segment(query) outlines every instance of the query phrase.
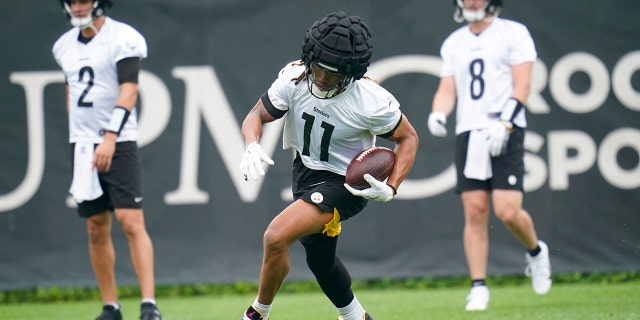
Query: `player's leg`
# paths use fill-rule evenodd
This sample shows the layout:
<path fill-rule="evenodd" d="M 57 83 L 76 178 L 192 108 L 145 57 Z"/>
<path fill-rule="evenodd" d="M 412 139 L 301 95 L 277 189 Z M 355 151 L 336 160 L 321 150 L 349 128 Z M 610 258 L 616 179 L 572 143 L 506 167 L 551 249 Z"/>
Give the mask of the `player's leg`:
<path fill-rule="evenodd" d="M 517 190 L 494 190 L 492 193 L 492 200 L 496 217 L 503 223 L 506 227 L 522 244 L 528 250 L 532 250 L 536 248 L 538 240 L 531 217 L 526 211 L 522 209 L 522 192 Z"/>
<path fill-rule="evenodd" d="M 143 213 L 142 209 L 131 209 L 117 208 L 115 212 L 116 217 L 128 241 L 131 259 L 138 279 L 140 284 L 140 290 L 143 298 L 149 298 L 153 299 L 155 295 L 154 274 L 154 254 L 152 242 L 145 227 Z"/>
<path fill-rule="evenodd" d="M 114 275 L 115 257 L 115 253 L 111 237 L 111 217 L 109 211 L 86 218 L 86 222 L 89 242 L 89 251 L 91 262 L 97 282 L 104 304 L 114 304 L 118 302 L 117 296 L 115 274 Z"/>
<path fill-rule="evenodd" d="M 266 319 L 276 295 L 289 271 L 290 264 L 289 255 L 289 247 L 297 241 L 307 235 L 320 232 L 326 223 L 332 219 L 332 215 L 321 213 L 318 207 L 302 200 L 296 200 L 275 217 L 268 226 L 263 237 L 263 260 L 260 275 L 258 295 L 254 303 L 245 313 L 243 319 Z"/>
<path fill-rule="evenodd" d="M 467 162 L 470 132 L 466 132 L 456 136 L 456 152 L 455 156 L 457 179 L 456 192 L 460 194 L 463 205 L 465 221 L 463 232 L 463 245 L 472 284 L 465 309 L 469 311 L 487 310 L 489 301 L 489 291 L 485 283 L 486 278 L 489 248 L 488 226 L 489 212 L 489 192 L 490 186 L 488 181 L 467 178 L 464 173 Z"/>
<path fill-rule="evenodd" d="M 488 222 L 489 214 L 488 192 L 484 190 L 476 190 L 472 191 L 466 191 L 461 194 L 463 204 L 465 220 L 463 235 L 463 240 L 465 255 L 467 260 L 472 286 L 470 293 L 467 298 L 468 302 L 465 309 L 469 311 L 485 310 L 488 308 L 489 296 L 489 292 L 486 286 L 485 282 L 487 274 L 487 269 L 489 249 Z"/>
<path fill-rule="evenodd" d="M 537 245 L 537 237 L 534 229 L 532 220 L 528 213 L 522 209 L 523 197 L 523 182 L 525 170 L 524 165 L 524 130 L 521 128 L 517 128 L 511 133 L 507 148 L 508 152 L 500 157 L 492 158 L 493 177 L 491 178 L 492 192 L 492 200 L 494 212 L 496 216 L 506 227 L 523 245 L 528 250 L 534 249 Z"/>
<path fill-rule="evenodd" d="M 141 315 L 142 319 L 161 319 L 161 315 L 156 306 L 155 295 L 154 262 L 154 251 L 152 242 L 145 227 L 143 209 L 133 209 L 117 208 L 115 212 L 116 217 L 128 241 L 129 249 L 132 263 L 139 282 L 142 300 L 141 309 Z"/>
<path fill-rule="evenodd" d="M 492 159 L 494 175 L 491 181 L 493 189 L 492 200 L 496 216 L 506 227 L 522 244 L 527 249 L 526 257 L 528 264 L 525 273 L 532 277 L 532 286 L 537 294 L 546 294 L 551 286 L 551 272 L 548 248 L 546 244 L 538 239 L 532 218 L 529 213 L 522 208 L 523 198 L 524 158 L 524 129 L 517 127 L 510 137 L 506 155 Z"/>
<path fill-rule="evenodd" d="M 161 315 L 156 306 L 155 295 L 154 256 L 153 244 L 147 231 L 142 206 L 142 193 L 137 146 L 135 142 L 121 142 L 116 144 L 116 150 L 112 161 L 111 170 L 103 175 L 103 179 L 109 183 L 109 192 L 116 217 L 128 241 L 129 251 L 134 269 L 139 282 L 142 300 L 141 307 L 141 320 L 161 319 Z"/>
<path fill-rule="evenodd" d="M 112 223 L 110 212 L 108 209 L 110 205 L 108 192 L 105 192 L 102 196 L 95 200 L 78 203 L 78 212 L 79 216 L 86 218 L 86 222 L 88 238 L 89 253 L 92 266 L 101 295 L 103 302 L 103 308 L 101 313 L 97 319 L 104 320 L 120 320 L 122 317 L 120 307 L 118 303 L 115 273 L 115 252 L 111 237 Z"/>
<path fill-rule="evenodd" d="M 465 222 L 463 232 L 463 242 L 469 269 L 470 275 L 472 279 L 485 279 L 487 272 L 487 264 L 489 248 L 488 226 L 489 210 L 489 205 L 488 201 L 489 197 L 488 192 L 483 190 L 474 190 L 461 193 L 461 198 L 463 203 Z"/>
<path fill-rule="evenodd" d="M 339 319 L 344 320 L 349 320 L 373 319 L 366 312 L 351 290 L 351 278 L 348 271 L 341 261 L 336 255 L 336 249 L 338 236 L 330 237 L 325 234 L 314 234 L 304 237 L 301 241 L 305 249 L 307 263 L 310 269 L 316 277 L 318 283 L 325 294 L 331 301 L 337 309 L 340 314 Z"/>
<path fill-rule="evenodd" d="M 335 306 L 339 314 L 339 320 L 352 320 L 373 319 L 365 310 L 351 290 L 351 278 L 349 272 L 336 255 L 336 248 L 342 222 L 356 215 L 363 210 L 366 205 L 367 201 L 360 197 L 355 197 L 343 187 L 344 177 L 328 174 L 321 179 L 323 183 L 308 189 L 303 188 L 295 195 L 302 199 L 319 207 L 321 212 L 326 212 L 333 217 L 323 228 L 322 232 L 306 236 L 300 240 L 305 249 L 307 265 L 314 274 L 322 290 Z"/>
<path fill-rule="evenodd" d="M 106 183 L 99 174 L 99 182 L 104 193 L 96 199 L 77 203 L 77 212 L 79 216 L 85 219 L 86 229 L 88 240 L 88 245 L 90 260 L 103 303 L 101 314 L 95 319 L 102 320 L 122 320 L 120 306 L 118 302 L 115 274 L 115 252 L 111 236 L 112 225 L 111 214 L 111 205 L 110 198 Z M 75 144 L 71 144 L 71 150 L 72 168 L 75 164 Z"/>

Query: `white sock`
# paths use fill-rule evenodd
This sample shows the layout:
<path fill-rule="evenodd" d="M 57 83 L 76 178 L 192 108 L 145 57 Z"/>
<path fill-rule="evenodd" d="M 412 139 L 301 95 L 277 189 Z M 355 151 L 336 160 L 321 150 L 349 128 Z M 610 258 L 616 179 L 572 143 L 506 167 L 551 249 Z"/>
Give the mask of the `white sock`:
<path fill-rule="evenodd" d="M 355 296 L 350 304 L 346 306 L 341 308 L 337 308 L 341 316 L 346 320 L 362 320 L 364 317 L 365 311 Z"/>
<path fill-rule="evenodd" d="M 119 310 L 120 309 L 120 305 L 116 302 L 107 302 L 103 304 L 106 306 L 110 306 L 114 307 L 115 310 Z"/>
<path fill-rule="evenodd" d="M 142 303 L 150 303 L 154 305 L 156 305 L 156 300 L 152 298 L 143 298 L 142 301 Z"/>
<path fill-rule="evenodd" d="M 269 313 L 271 309 L 272 305 L 265 305 L 258 302 L 257 298 L 257 296 L 252 305 L 254 309 L 258 312 L 259 312 L 263 319 L 267 319 Z"/>

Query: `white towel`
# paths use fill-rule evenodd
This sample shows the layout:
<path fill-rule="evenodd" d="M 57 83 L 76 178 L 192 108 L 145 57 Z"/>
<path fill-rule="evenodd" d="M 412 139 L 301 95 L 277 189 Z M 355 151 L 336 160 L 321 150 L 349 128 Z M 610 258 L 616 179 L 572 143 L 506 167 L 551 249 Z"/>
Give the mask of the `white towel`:
<path fill-rule="evenodd" d="M 69 192 L 78 203 L 96 199 L 102 195 L 103 191 L 100 185 L 97 170 L 92 164 L 94 153 L 94 143 L 75 143 L 74 158 L 73 179 L 70 187 Z"/>
<path fill-rule="evenodd" d="M 463 173 L 468 179 L 486 180 L 492 177 L 491 157 L 490 154 L 488 140 L 488 130 L 472 130 L 470 133 L 467 149 L 467 154 L 465 166 Z"/>

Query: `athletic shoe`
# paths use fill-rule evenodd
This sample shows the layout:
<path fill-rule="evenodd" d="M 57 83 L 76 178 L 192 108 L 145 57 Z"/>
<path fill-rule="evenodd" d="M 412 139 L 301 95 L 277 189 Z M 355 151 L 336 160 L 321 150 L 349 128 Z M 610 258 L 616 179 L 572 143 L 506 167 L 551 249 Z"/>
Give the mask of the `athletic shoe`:
<path fill-rule="evenodd" d="M 120 309 L 121 308 L 117 309 L 116 308 L 110 305 L 104 305 L 101 314 L 95 319 L 98 320 L 122 320 L 122 315 Z"/>
<path fill-rule="evenodd" d="M 250 306 L 246 311 L 241 320 L 263 320 L 263 319 L 260 313 L 253 308 L 253 306 Z"/>
<path fill-rule="evenodd" d="M 525 269 L 525 275 L 531 278 L 534 292 L 539 295 L 545 295 L 550 290 L 552 282 L 551 277 L 551 270 L 548 246 L 542 241 L 538 241 L 538 245 L 541 250 L 537 256 L 533 257 L 527 252 L 525 256 L 526 256 L 527 265 Z"/>
<path fill-rule="evenodd" d="M 483 311 L 488 309 L 488 305 L 490 298 L 490 294 L 488 288 L 485 286 L 475 286 L 477 287 L 472 287 L 470 292 L 466 299 L 468 301 L 465 309 L 468 311 Z"/>
<path fill-rule="evenodd" d="M 364 317 L 363 315 L 363 320 L 374 320 L 372 316 L 371 316 L 367 313 L 365 311 Z M 340 317 L 339 315 L 338 320 L 344 320 L 344 319 L 341 315 Z"/>
<path fill-rule="evenodd" d="M 152 303 L 146 302 L 141 304 L 140 319 L 143 320 L 161 320 L 162 318 L 161 314 L 156 305 Z"/>

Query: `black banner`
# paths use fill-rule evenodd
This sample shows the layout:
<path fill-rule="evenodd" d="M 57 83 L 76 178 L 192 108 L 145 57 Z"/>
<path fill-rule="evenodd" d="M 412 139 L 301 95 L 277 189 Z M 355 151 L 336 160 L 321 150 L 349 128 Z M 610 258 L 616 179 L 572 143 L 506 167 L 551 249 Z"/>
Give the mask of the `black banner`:
<path fill-rule="evenodd" d="M 421 147 L 413 170 L 391 203 L 370 203 L 363 213 L 344 223 L 338 253 L 356 279 L 467 275 L 462 243 L 463 214 L 459 197 L 454 194 L 455 177 L 452 164 L 454 137 L 433 138 L 425 126 L 438 81 L 440 44 L 459 25 L 452 21 L 452 2 L 398 1 L 175 1 L 117 1 L 108 15 L 136 27 L 146 38 L 150 50 L 140 77 L 140 140 L 146 222 L 155 247 L 158 284 L 219 283 L 257 279 L 262 256 L 262 233 L 271 219 L 290 202 L 292 152 L 281 148 L 281 121 L 268 125 L 262 144 L 275 161 L 262 181 L 244 182 L 237 168 L 244 148 L 240 133 L 240 122 L 286 63 L 299 58 L 304 31 L 318 18 L 339 9 L 362 17 L 373 33 L 374 53 L 369 74 L 395 95 L 421 138 Z M 506 1 L 502 16 L 526 24 L 535 40 L 539 58 L 535 65 L 530 98 L 527 102 L 529 124 L 526 141 L 525 207 L 532 215 L 540 238 L 549 243 L 554 273 L 640 270 L 640 30 L 636 21 L 640 2 L 628 0 L 608 1 L 539 1 Z M 51 55 L 52 44 L 69 27 L 57 1 L 0 1 L 3 23 L 0 78 L 0 290 L 47 286 L 82 286 L 95 284 L 88 256 L 86 226 L 69 201 L 70 165 L 63 76 Z M 490 221 L 490 274 L 522 274 L 525 251 L 494 216 Z M 118 284 L 137 284 L 124 235 L 116 224 L 114 228 Z M 300 244 L 292 246 L 290 279 L 311 279 Z"/>

